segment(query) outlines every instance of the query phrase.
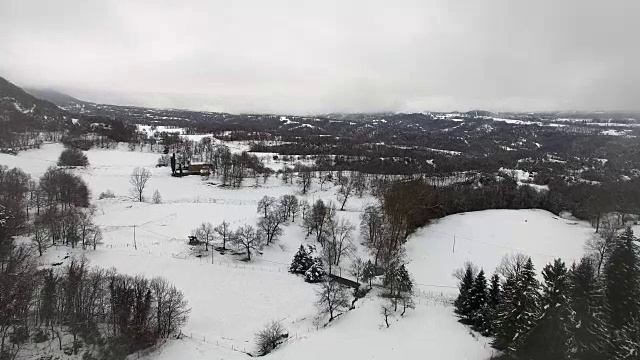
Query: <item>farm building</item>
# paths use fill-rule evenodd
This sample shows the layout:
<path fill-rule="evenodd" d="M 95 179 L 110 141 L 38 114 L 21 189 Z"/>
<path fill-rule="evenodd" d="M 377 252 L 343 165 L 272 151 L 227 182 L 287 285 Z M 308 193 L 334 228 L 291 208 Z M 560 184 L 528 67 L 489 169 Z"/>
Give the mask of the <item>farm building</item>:
<path fill-rule="evenodd" d="M 207 163 L 201 162 L 194 162 L 189 164 L 187 169 L 190 174 L 196 174 L 207 175 L 210 173 L 212 165 Z"/>

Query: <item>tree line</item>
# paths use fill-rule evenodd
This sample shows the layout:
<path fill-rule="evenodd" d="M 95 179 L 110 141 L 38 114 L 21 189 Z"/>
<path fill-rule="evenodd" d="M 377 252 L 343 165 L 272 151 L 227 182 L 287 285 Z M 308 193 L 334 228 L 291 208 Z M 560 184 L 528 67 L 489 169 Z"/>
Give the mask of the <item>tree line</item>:
<path fill-rule="evenodd" d="M 7 230 L 10 235 L 27 235 L 32 237 L 40 255 L 50 246 L 58 244 L 74 247 L 80 246 L 84 249 L 97 246 L 102 237 L 99 227 L 94 224 L 93 220 L 95 208 L 91 206 L 89 201 L 90 193 L 88 187 L 81 177 L 61 168 L 51 167 L 36 181 L 19 168 L 10 169 L 5 166 L 0 166 L 0 204 L 5 210 L 7 218 Z"/>
<path fill-rule="evenodd" d="M 135 277 L 120 274 L 116 271 L 89 267 L 85 261 L 73 259 L 63 268 L 37 266 L 36 258 L 27 245 L 19 245 L 12 239 L 8 213 L 0 205 L 0 290 L 0 359 L 15 359 L 21 351 L 40 343 L 49 342 L 68 355 L 81 354 L 84 359 L 123 359 L 129 354 L 156 344 L 162 339 L 179 334 L 181 326 L 186 322 L 189 309 L 182 293 L 162 278 L 147 279 L 139 276 Z"/>
<path fill-rule="evenodd" d="M 559 258 L 542 268 L 542 283 L 538 278 L 531 258 L 520 254 L 506 256 L 488 281 L 483 271 L 468 263 L 460 273 L 459 295 L 454 304 L 460 321 L 485 335 L 493 338 L 492 346 L 502 352 L 501 359 L 637 359 L 640 353 L 640 253 L 632 229 L 628 228 L 614 237 L 612 249 L 602 269 L 598 268 L 597 256 L 590 254 L 569 267 Z"/>
<path fill-rule="evenodd" d="M 640 181 L 635 179 L 618 184 L 603 184 L 593 185 L 581 183 L 569 185 L 564 183 L 548 185 L 548 190 L 539 190 L 525 184 L 519 184 L 506 173 L 496 176 L 480 176 L 470 180 L 445 186 L 433 186 L 423 177 L 397 181 L 386 181 L 378 186 L 377 195 L 397 205 L 396 214 L 407 223 L 406 231 L 410 233 L 427 224 L 433 219 L 457 213 L 493 209 L 544 209 L 557 215 L 567 210 L 580 219 L 590 221 L 598 232 L 607 214 L 614 213 L 618 215 L 620 224 L 624 224 L 630 215 L 640 211 Z"/>

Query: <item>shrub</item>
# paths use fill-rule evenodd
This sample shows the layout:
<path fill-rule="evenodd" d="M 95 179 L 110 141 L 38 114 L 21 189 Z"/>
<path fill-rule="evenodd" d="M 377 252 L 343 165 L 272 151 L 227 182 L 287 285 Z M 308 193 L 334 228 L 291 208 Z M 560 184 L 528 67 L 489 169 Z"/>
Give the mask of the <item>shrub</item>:
<path fill-rule="evenodd" d="M 167 155 L 161 155 L 157 162 L 157 167 L 168 167 L 170 164 L 170 157 Z"/>
<path fill-rule="evenodd" d="M 115 194 L 110 190 L 107 190 L 107 191 L 100 193 L 99 197 L 100 201 L 101 199 L 110 198 L 115 198 Z"/>
<path fill-rule="evenodd" d="M 288 336 L 283 325 L 277 321 L 273 321 L 265 326 L 265 328 L 256 334 L 256 343 L 258 347 L 258 354 L 261 356 L 267 355 L 281 344 L 283 340 L 287 338 Z"/>
<path fill-rule="evenodd" d="M 80 149 L 74 148 L 66 148 L 60 155 L 57 165 L 60 166 L 86 166 L 90 164 L 86 156 Z"/>
<path fill-rule="evenodd" d="M 160 192 L 156 189 L 153 194 L 152 201 L 155 204 L 161 204 L 162 202 L 162 200 Z"/>

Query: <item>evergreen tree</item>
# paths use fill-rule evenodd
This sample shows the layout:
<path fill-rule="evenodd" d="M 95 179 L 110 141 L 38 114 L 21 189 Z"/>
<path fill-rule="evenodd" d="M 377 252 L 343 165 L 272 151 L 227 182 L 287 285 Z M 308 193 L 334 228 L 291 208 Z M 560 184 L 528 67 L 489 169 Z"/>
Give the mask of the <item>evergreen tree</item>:
<path fill-rule="evenodd" d="M 534 265 L 529 257 L 521 272 L 511 274 L 506 280 L 503 286 L 502 298 L 497 311 L 497 317 L 494 330 L 495 336 L 493 343 L 494 348 L 510 354 L 515 354 L 520 349 L 525 336 L 529 333 L 539 315 L 539 284 L 535 277 Z"/>
<path fill-rule="evenodd" d="M 295 254 L 290 267 L 289 272 L 296 274 L 304 274 L 313 264 L 313 260 L 310 255 L 302 245 L 301 245 L 297 253 Z"/>
<path fill-rule="evenodd" d="M 480 271 L 475 279 L 469 294 L 469 308 L 470 312 L 469 317 L 469 321 L 472 326 L 479 331 L 481 331 L 486 328 L 487 301 L 488 295 L 487 286 L 487 282 L 485 277 L 484 270 L 480 270 Z"/>
<path fill-rule="evenodd" d="M 571 328 L 573 335 L 573 344 L 575 351 L 574 358 L 582 360 L 593 360 L 604 359 L 609 348 L 608 311 L 602 282 L 597 275 L 597 266 L 591 258 L 585 257 L 578 264 L 574 264 L 569 274 L 570 282 L 570 300 L 573 313 L 571 321 Z"/>
<path fill-rule="evenodd" d="M 494 273 L 491 278 L 490 285 L 488 292 L 487 307 L 485 318 L 485 326 L 482 330 L 484 335 L 491 335 L 493 332 L 494 323 L 496 319 L 497 313 L 497 309 L 500 302 L 501 295 L 500 278 L 498 274 Z"/>
<path fill-rule="evenodd" d="M 371 290 L 372 286 L 372 281 L 373 279 L 376 275 L 376 270 L 374 265 L 372 261 L 368 259 L 363 268 L 362 275 L 362 280 L 369 283 L 369 287 Z"/>
<path fill-rule="evenodd" d="M 399 268 L 396 274 L 397 278 L 396 283 L 396 289 L 399 295 L 402 296 L 412 293 L 413 289 L 413 282 L 409 273 L 403 263 Z"/>
<path fill-rule="evenodd" d="M 310 268 L 305 272 L 305 281 L 312 283 L 321 282 L 324 278 L 325 272 L 322 260 L 319 258 L 314 258 L 314 262 Z"/>
<path fill-rule="evenodd" d="M 632 230 L 628 227 L 624 233 L 617 237 L 605 268 L 606 292 L 607 302 L 610 308 L 610 322 L 613 332 L 613 341 L 612 357 L 622 356 L 627 358 L 626 353 L 638 353 L 639 330 L 635 325 L 638 320 L 640 305 L 640 280 L 638 250 Z"/>
<path fill-rule="evenodd" d="M 540 302 L 543 311 L 530 333 L 526 337 L 519 352 L 525 359 L 558 360 L 568 359 L 571 339 L 570 322 L 572 311 L 569 306 L 568 296 L 569 280 L 568 271 L 564 262 L 557 258 L 553 263 L 545 266 L 542 272 L 544 280 Z"/>
<path fill-rule="evenodd" d="M 459 284 L 459 294 L 456 300 L 454 301 L 455 311 L 465 322 L 469 319 L 470 313 L 469 303 L 470 293 L 473 286 L 474 278 L 473 269 L 471 264 L 467 264 L 465 267 L 464 274 Z"/>

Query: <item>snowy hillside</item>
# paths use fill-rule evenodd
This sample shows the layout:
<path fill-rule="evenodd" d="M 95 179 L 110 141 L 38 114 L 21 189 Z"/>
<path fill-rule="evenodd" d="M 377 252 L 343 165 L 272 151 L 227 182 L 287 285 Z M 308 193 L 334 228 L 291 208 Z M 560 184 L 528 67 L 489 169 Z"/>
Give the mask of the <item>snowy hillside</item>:
<path fill-rule="evenodd" d="M 418 286 L 416 309 L 394 319 L 387 329 L 379 313 L 381 301 L 374 290 L 356 303 L 356 307 L 325 328 L 315 320 L 317 312 L 314 306 L 316 287 L 287 272 L 292 257 L 301 244 L 312 244 L 314 239 L 307 239 L 298 219 L 287 226 L 281 240 L 250 262 L 240 261 L 236 255 L 211 252 L 204 257 L 196 258 L 187 244 L 187 236 L 202 222 L 220 223 L 226 219 L 234 229 L 243 224 L 255 224 L 258 219 L 256 208 L 259 199 L 266 195 L 277 197 L 286 194 L 294 194 L 311 202 L 319 199 L 335 201 L 337 188 L 325 184 L 323 191 L 316 182 L 307 195 L 301 195 L 295 185 L 283 185 L 281 178 L 270 178 L 264 183 L 246 179 L 242 189 L 222 188 L 216 179 L 204 180 L 195 176 L 181 178 L 171 177 L 169 168 L 155 168 L 159 154 L 129 151 L 122 147 L 117 150 L 93 149 L 85 152 L 91 165 L 85 169 L 72 170 L 82 176 L 91 188 L 93 201 L 97 205 L 96 222 L 102 229 L 105 238 L 97 250 L 83 252 L 92 265 L 116 269 L 123 273 L 165 277 L 183 292 L 192 310 L 182 339 L 169 341 L 151 354 L 146 355 L 146 359 L 245 359 L 254 348 L 254 334 L 269 320 L 280 319 L 291 335 L 287 343 L 266 358 L 279 359 L 315 359 L 338 358 L 360 359 L 423 358 L 430 354 L 439 359 L 488 359 L 493 352 L 485 338 L 472 336 L 468 329 L 457 322 L 450 300 L 456 292 L 456 282 L 451 273 L 469 259 L 491 273 L 506 252 L 521 252 L 531 256 L 538 269 L 555 257 L 561 257 L 569 263 L 582 255 L 584 243 L 594 231 L 585 223 L 559 218 L 543 210 L 497 210 L 451 215 L 421 229 L 409 238 L 407 245 L 408 267 Z M 41 149 L 21 152 L 16 156 L 0 154 L 0 164 L 23 169 L 36 178 L 55 163 L 63 147 L 54 143 Z M 148 197 L 157 189 L 162 195 L 162 204 L 136 203 L 130 195 L 129 177 L 135 167 L 146 167 L 153 173 L 144 195 Z M 376 201 L 372 196 L 350 198 L 343 212 L 337 214 L 357 224 L 365 206 Z M 82 250 L 58 247 L 45 254 L 43 261 L 52 263 L 68 261 L 67 255 L 81 255 Z M 112 190 L 117 197 L 98 200 L 99 193 Z M 358 252 L 364 256 L 365 249 L 358 244 Z"/>

